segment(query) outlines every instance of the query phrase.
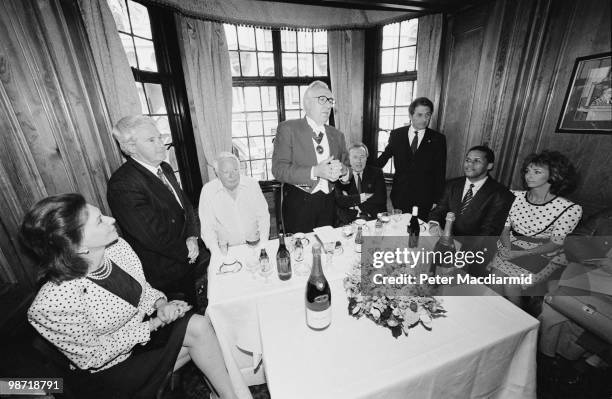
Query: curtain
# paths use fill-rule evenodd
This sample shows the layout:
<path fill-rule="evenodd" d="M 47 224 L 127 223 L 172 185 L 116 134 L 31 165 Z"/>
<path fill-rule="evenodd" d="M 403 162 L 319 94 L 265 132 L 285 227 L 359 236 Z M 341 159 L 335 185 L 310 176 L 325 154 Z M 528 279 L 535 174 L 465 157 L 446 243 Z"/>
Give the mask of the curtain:
<path fill-rule="evenodd" d="M 94 61 L 112 125 L 123 117 L 143 113 L 132 72 L 124 50 L 110 9 L 106 0 L 79 0 L 78 2 L 93 55 Z"/>
<path fill-rule="evenodd" d="M 302 4 L 293 4 L 253 0 L 148 0 L 150 2 L 173 8 L 186 16 L 219 22 L 271 28 L 316 29 L 352 29 L 372 27 L 407 19 L 413 16 L 417 12 L 403 11 L 388 11 L 341 8 Z"/>
<path fill-rule="evenodd" d="M 442 43 L 444 32 L 444 18 L 443 14 L 435 14 L 419 18 L 418 23 L 418 31 L 417 50 L 418 58 L 417 97 L 428 97 L 434 104 L 434 111 L 430 123 L 430 127 L 434 129 L 437 128 L 442 82 Z"/>
<path fill-rule="evenodd" d="M 196 139 L 196 145 L 203 183 L 215 177 L 212 164 L 218 153 L 222 151 L 231 151 L 232 147 L 231 125 L 232 99 L 232 79 L 228 48 L 223 27 L 220 23 L 195 19 L 176 14 L 182 62 L 192 122 Z"/>
<path fill-rule="evenodd" d="M 334 109 L 335 126 L 345 134 L 347 145 L 362 141 L 363 125 L 364 68 L 365 34 L 364 30 L 350 30 L 346 31 L 328 31 L 328 46 L 330 65 L 330 77 L 333 95 L 336 100 L 336 105 Z"/>

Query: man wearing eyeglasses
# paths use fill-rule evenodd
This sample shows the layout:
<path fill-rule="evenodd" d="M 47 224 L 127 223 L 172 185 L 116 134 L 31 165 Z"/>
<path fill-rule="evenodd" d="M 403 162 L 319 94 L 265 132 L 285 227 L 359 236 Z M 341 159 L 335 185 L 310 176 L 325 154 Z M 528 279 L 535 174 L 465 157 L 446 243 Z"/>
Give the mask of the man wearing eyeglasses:
<path fill-rule="evenodd" d="M 306 114 L 305 118 L 281 122 L 277 129 L 272 160 L 272 175 L 284 185 L 282 212 L 285 232 L 311 232 L 315 227 L 334 225 L 335 213 L 334 181 L 348 182 L 349 170 L 346 165 L 348 156 L 344 134 L 327 124 L 334 102 L 331 91 L 323 81 L 313 81 L 304 92 L 303 105 Z"/>
<path fill-rule="evenodd" d="M 493 151 L 488 147 L 480 145 L 469 148 L 464 161 L 464 172 L 465 176 L 449 180 L 446 184 L 442 198 L 436 207 L 430 212 L 429 231 L 433 236 L 440 236 L 444 225 L 447 212 L 454 212 L 456 217 L 453 227 L 453 233 L 463 244 L 463 250 L 483 250 L 487 248 L 485 258 L 494 256 L 496 239 L 501 233 L 510 208 L 515 196 L 504 186 L 489 176 L 489 172 L 493 169 L 495 157 Z M 483 272 L 485 263 L 481 269 L 476 271 Z"/>

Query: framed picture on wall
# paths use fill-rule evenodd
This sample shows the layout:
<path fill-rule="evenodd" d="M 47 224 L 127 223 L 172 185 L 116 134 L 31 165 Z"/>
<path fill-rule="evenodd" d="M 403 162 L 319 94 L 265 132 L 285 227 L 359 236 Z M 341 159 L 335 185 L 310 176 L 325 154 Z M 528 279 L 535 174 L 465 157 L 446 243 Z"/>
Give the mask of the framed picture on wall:
<path fill-rule="evenodd" d="M 612 72 L 611 59 L 612 53 L 606 53 L 577 58 L 574 65 L 569 86 L 564 99 L 562 111 L 555 131 L 563 133 L 579 133 L 612 134 Z"/>

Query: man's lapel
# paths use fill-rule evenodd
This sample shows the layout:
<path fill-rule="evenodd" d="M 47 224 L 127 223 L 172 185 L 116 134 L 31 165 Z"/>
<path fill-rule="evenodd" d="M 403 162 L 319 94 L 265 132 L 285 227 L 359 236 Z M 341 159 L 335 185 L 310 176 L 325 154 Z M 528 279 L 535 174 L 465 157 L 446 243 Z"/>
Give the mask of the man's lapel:
<path fill-rule="evenodd" d="M 313 143 L 314 132 L 308 123 L 305 117 L 301 119 L 303 125 L 301 131 L 299 131 L 297 135 L 297 139 L 301 142 L 303 146 L 306 150 L 305 156 L 308 157 L 308 161 L 312 166 L 317 165 L 317 159 L 316 154 Z"/>
<path fill-rule="evenodd" d="M 137 171 L 147 183 L 147 187 L 150 189 L 151 193 L 157 197 L 161 197 L 167 203 L 171 203 L 172 200 L 178 207 L 179 205 L 174 195 L 157 176 L 152 174 L 152 173 L 137 162 L 130 158 L 129 157 L 128 161 Z M 167 176 L 165 177 L 170 181 Z"/>

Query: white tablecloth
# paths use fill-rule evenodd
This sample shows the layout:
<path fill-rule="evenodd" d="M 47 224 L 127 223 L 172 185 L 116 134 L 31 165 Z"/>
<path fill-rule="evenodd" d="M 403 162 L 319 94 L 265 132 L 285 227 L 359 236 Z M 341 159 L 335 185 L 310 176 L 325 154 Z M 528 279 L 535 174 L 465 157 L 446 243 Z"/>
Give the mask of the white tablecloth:
<path fill-rule="evenodd" d="M 408 336 L 392 337 L 390 330 L 383 328 L 364 318 L 356 319 L 347 314 L 348 301 L 341 281 L 333 281 L 332 285 L 332 324 L 324 331 L 313 331 L 306 326 L 304 296 L 303 292 L 290 292 L 262 298 L 257 302 L 263 348 L 264 365 L 271 398 L 374 398 L 378 399 L 471 398 L 536 398 L 536 350 L 538 321 L 499 296 L 447 296 L 442 299 L 449 316 L 433 320 L 433 331 L 427 331 L 420 326 L 411 329 Z"/>
<path fill-rule="evenodd" d="M 277 358 L 277 352 L 286 350 L 285 355 L 292 353 L 294 348 L 279 346 L 274 349 L 271 343 L 272 336 L 267 322 L 260 322 L 258 310 L 267 312 L 266 320 L 274 319 L 273 325 L 283 325 L 291 318 L 292 327 L 305 327 L 303 297 L 308 276 L 294 274 L 289 281 L 280 281 L 274 272 L 266 283 L 259 274 L 254 278 L 246 269 L 246 259 L 253 256 L 252 252 L 246 245 L 230 248 L 230 255 L 240 260 L 244 265 L 239 273 L 216 274 L 222 259 L 213 256 L 209 265 L 208 295 L 209 303 L 207 311 L 215 329 L 234 388 L 239 398 L 252 398 L 248 386 L 266 382 L 263 368 L 259 363 L 262 351 L 262 338 L 268 344 L 264 346 L 266 363 L 265 373 L 272 373 L 272 379 L 268 378 L 273 398 L 290 398 L 279 385 L 275 367 L 283 368 L 281 358 Z M 323 270 L 328 280 L 336 286 L 340 284 L 352 264 L 358 256 L 354 251 L 352 238 L 343 241 L 343 254 L 334 257 L 332 266 L 327 265 L 323 254 Z M 433 321 L 438 343 L 445 342 L 443 334 L 452 335 L 458 330 L 453 323 L 464 323 L 465 319 L 461 319 L 461 311 L 450 325 L 438 326 L 438 320 Z M 339 329 L 339 313 L 346 315 L 346 295 L 334 291 L 334 302 L 334 331 Z M 385 235 L 403 235 L 410 215 L 403 215 L 401 222 L 385 225 Z M 372 331 L 372 336 L 391 338 L 393 343 L 398 343 L 391 336 L 389 331 L 374 325 L 368 320 L 358 320 L 359 324 Z M 272 267 L 276 269 L 275 258 L 279 241 L 274 240 L 263 244 L 270 258 Z M 292 306 L 280 312 L 264 304 L 278 302 L 285 303 L 284 297 Z M 415 331 L 408 341 L 414 345 L 413 336 L 424 334 L 419 342 L 429 342 L 432 338 L 431 333 Z M 393 385 L 392 374 L 383 374 L 376 378 L 389 385 Z M 311 247 L 307 246 L 304 251 L 306 264 L 311 265 Z M 391 352 L 380 356 L 394 357 L 398 347 L 393 346 L 383 350 Z M 351 326 L 340 334 L 345 338 L 353 335 Z M 304 352 L 315 351 L 309 344 L 300 346 Z M 306 367 L 307 361 L 297 358 L 293 361 Z M 349 373 L 351 368 L 363 366 L 354 364 L 344 366 Z M 465 298 L 452 298 L 450 303 L 458 303 Z M 400 345 L 408 345 L 405 338 L 400 338 Z M 515 323 L 510 311 L 508 323 Z M 288 372 L 296 364 L 288 363 Z M 335 310 L 343 300 L 342 310 Z M 535 356 L 535 339 L 531 355 Z M 522 358 L 519 367 L 526 367 Z M 302 315 L 298 323 L 293 319 Z M 479 323 L 486 323 L 486 316 Z M 260 332 L 260 324 L 266 330 Z M 310 242 L 315 238 L 309 234 Z M 326 374 L 335 375 L 328 370 Z M 498 302 L 505 300 L 497 298 Z"/>
<path fill-rule="evenodd" d="M 296 264 L 292 263 L 294 270 L 292 278 L 287 281 L 279 280 L 275 271 L 269 278 L 267 283 L 259 274 L 254 278 L 246 269 L 246 259 L 254 257 L 252 250 L 245 245 L 230 247 L 229 254 L 231 258 L 236 258 L 244 264 L 242 270 L 238 273 L 216 274 L 223 260 L 216 256 L 212 256 L 208 272 L 208 305 L 207 312 L 214 326 L 233 385 L 240 398 L 252 398 L 247 385 L 261 384 L 266 382 L 263 368 L 258 364 L 261 357 L 261 344 L 256 304 L 260 298 L 279 293 L 297 291 L 303 295 L 308 275 L 296 275 Z M 354 250 L 353 236 L 346 239 L 342 237 L 343 253 L 334 257 L 332 266 L 326 265 L 326 255 L 322 256 L 324 273 L 329 281 L 342 280 L 352 264 L 359 256 Z M 402 220 L 396 223 L 391 222 L 384 226 L 384 235 L 405 235 L 406 227 L 411 215 L 402 215 Z M 278 249 L 278 240 L 272 240 L 262 244 L 270 258 L 272 267 L 276 270 L 275 256 Z M 304 248 L 304 264 L 312 265 L 311 244 Z M 368 223 L 371 234 L 375 234 L 372 221 Z M 312 233 L 307 235 L 311 243 L 315 239 Z M 425 230 L 422 235 L 429 235 Z"/>

